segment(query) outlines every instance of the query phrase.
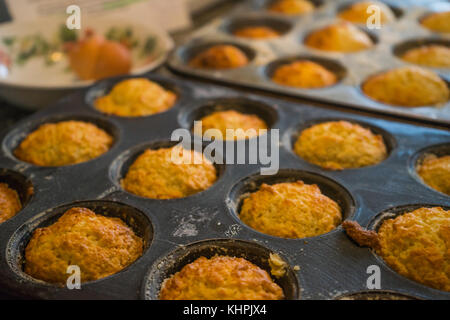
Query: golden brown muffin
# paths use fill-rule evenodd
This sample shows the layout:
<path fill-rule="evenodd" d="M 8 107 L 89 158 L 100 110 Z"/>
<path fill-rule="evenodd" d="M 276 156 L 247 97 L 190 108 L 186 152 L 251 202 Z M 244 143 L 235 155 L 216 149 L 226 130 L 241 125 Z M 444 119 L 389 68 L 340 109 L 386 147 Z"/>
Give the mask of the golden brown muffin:
<path fill-rule="evenodd" d="M 275 13 L 279 13 L 289 15 L 297 15 L 304 14 L 312 12 L 315 8 L 313 4 L 309 1 L 305 0 L 276 0 L 269 6 L 268 10 Z"/>
<path fill-rule="evenodd" d="M 33 277 L 50 283 L 65 284 L 69 276 L 66 269 L 71 265 L 80 266 L 82 282 L 93 281 L 116 273 L 128 266 L 143 254 L 143 242 L 121 219 L 105 217 L 85 208 L 73 208 L 64 213 L 52 226 L 36 229 L 25 250 L 25 272 Z"/>
<path fill-rule="evenodd" d="M 362 89 L 365 94 L 371 98 L 379 102 L 397 106 L 410 107 L 415 107 L 440 104 L 448 101 L 450 93 L 447 85 L 436 73 L 419 67 L 408 66 L 394 69 L 372 76 L 363 84 Z"/>
<path fill-rule="evenodd" d="M 255 115 L 251 114 L 246 114 L 232 110 L 227 110 L 225 111 L 218 111 L 206 116 L 201 119 L 201 126 L 202 134 L 208 137 L 220 135 L 223 137 L 223 140 L 231 140 L 248 139 L 259 135 L 259 130 L 268 128 L 266 123 L 262 119 Z M 226 130 L 228 129 L 234 129 L 236 135 L 231 138 L 227 137 Z M 200 128 L 194 126 L 194 133 L 199 134 Z M 215 134 L 206 133 L 207 130 L 214 130 Z"/>
<path fill-rule="evenodd" d="M 230 69 L 242 67 L 248 64 L 249 62 L 247 55 L 240 49 L 232 45 L 217 45 L 209 48 L 197 54 L 189 63 L 190 67 L 205 69 Z"/>
<path fill-rule="evenodd" d="M 374 165 L 384 160 L 387 156 L 387 150 L 382 136 L 374 134 L 371 130 L 364 128 L 359 125 L 344 121 L 332 121 L 318 124 L 304 130 L 298 138 L 294 146 L 294 150 L 297 155 L 309 162 L 330 170 L 341 170 L 351 168 L 357 168 Z"/>
<path fill-rule="evenodd" d="M 442 45 L 432 44 L 434 45 L 425 45 L 417 48 L 411 49 L 404 53 L 401 57 L 404 61 L 430 67 L 443 68 L 450 68 L 450 48 L 446 46 Z"/>
<path fill-rule="evenodd" d="M 282 65 L 276 69 L 271 80 L 281 85 L 310 89 L 331 86 L 337 82 L 337 78 L 335 74 L 319 64 L 311 61 L 304 60 L 300 60 L 291 63 Z"/>
<path fill-rule="evenodd" d="M 358 2 L 351 5 L 347 8 L 338 13 L 339 18 L 343 19 L 350 22 L 360 24 L 366 24 L 368 20 L 373 14 L 373 12 L 369 13 L 367 11 L 368 7 L 375 5 L 380 9 L 380 23 L 383 24 L 393 21 L 395 17 L 393 13 L 389 7 L 383 3 L 376 1 L 361 1 L 363 2 Z"/>
<path fill-rule="evenodd" d="M 276 38 L 280 36 L 280 33 L 274 29 L 269 27 L 263 26 L 249 26 L 251 27 L 246 27 L 238 29 L 233 32 L 233 35 L 244 38 L 253 39 L 265 39 Z"/>
<path fill-rule="evenodd" d="M 22 209 L 22 205 L 19 196 L 17 192 L 9 187 L 6 183 L 0 183 L 0 224 L 13 217 Z"/>
<path fill-rule="evenodd" d="M 305 43 L 308 46 L 312 48 L 325 51 L 344 52 L 355 52 L 367 49 L 373 46 L 373 43 L 370 37 L 351 23 L 345 21 L 341 21 L 327 26 L 313 32 L 307 36 Z"/>
<path fill-rule="evenodd" d="M 122 81 L 114 86 L 108 95 L 98 98 L 95 102 L 95 107 L 99 110 L 107 114 L 112 114 L 124 117 L 133 117 L 146 116 L 162 112 L 171 108 L 174 104 L 177 97 L 173 92 L 166 90 L 156 83 L 144 78 L 136 78 Z"/>
<path fill-rule="evenodd" d="M 447 12 L 443 12 L 435 13 L 431 14 L 422 19 L 421 23 L 424 27 L 436 32 L 443 33 L 450 33 L 450 11 L 445 11 Z"/>
<path fill-rule="evenodd" d="M 281 183 L 273 185 L 263 184 L 258 191 L 251 194 L 248 198 L 244 199 L 240 214 L 240 218 L 245 224 L 258 231 L 270 235 L 285 238 L 301 238 L 317 236 L 328 232 L 336 228 L 341 222 L 342 216 L 340 207 L 336 202 L 321 193 L 320 188 L 316 185 L 308 185 L 301 181 L 297 181 L 290 183 Z"/>
<path fill-rule="evenodd" d="M 121 182 L 123 188 L 127 191 L 142 197 L 157 199 L 168 199 L 181 198 L 189 196 L 205 190 L 212 186 L 217 179 L 217 173 L 213 164 L 202 154 L 195 151 L 188 151 L 178 146 L 170 148 L 164 148 L 156 150 L 149 149 L 139 156 L 131 166 L 126 176 Z M 172 152 L 174 156 L 179 157 L 179 159 L 172 159 Z"/>
<path fill-rule="evenodd" d="M 450 239 L 450 212 L 438 207 L 433 208 L 421 208 L 409 213 L 404 214 L 394 219 L 388 219 L 383 223 L 378 232 L 381 248 L 379 253 L 387 263 L 389 265 L 400 274 L 415 281 L 440 290 L 450 291 L 450 261 L 449 257 Z"/>
<path fill-rule="evenodd" d="M 353 221 L 344 221 L 343 226 L 348 235 L 360 245 L 372 247 L 385 260 L 387 264 L 400 274 L 410 279 L 439 290 L 450 291 L 450 262 L 448 249 L 450 245 L 450 212 L 440 207 L 421 208 L 398 216 L 394 219 L 386 219 L 377 232 L 365 230 Z M 367 240 L 365 236 L 361 237 L 359 232 L 370 233 L 371 241 L 359 241 L 360 239 Z"/>
<path fill-rule="evenodd" d="M 283 291 L 271 278 L 267 272 L 245 259 L 227 256 L 215 256 L 209 259 L 202 257 L 185 266 L 178 272 L 164 281 L 161 289 L 160 296 L 160 300 L 280 300 L 284 298 Z"/>
<path fill-rule="evenodd" d="M 15 156 L 21 160 L 40 166 L 62 166 L 80 163 L 94 159 L 107 152 L 113 143 L 113 138 L 107 133 L 93 124 L 80 121 L 65 121 L 57 123 L 51 123 L 42 125 L 36 130 L 30 134 L 21 142 L 19 146 L 14 152 Z"/>
<path fill-rule="evenodd" d="M 418 165 L 417 170 L 418 175 L 422 178 L 425 183 L 432 188 L 440 192 L 450 195 L 450 155 L 439 157 L 433 155 L 429 155 L 424 159 L 422 163 Z"/>

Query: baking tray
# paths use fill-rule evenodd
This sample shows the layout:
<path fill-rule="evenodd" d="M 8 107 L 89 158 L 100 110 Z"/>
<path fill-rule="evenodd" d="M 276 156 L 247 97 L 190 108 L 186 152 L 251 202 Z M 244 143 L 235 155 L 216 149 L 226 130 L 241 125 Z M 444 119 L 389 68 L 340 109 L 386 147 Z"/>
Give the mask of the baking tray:
<path fill-rule="evenodd" d="M 148 78 L 178 93 L 178 103 L 167 112 L 143 118 L 122 118 L 103 115 L 92 107 L 92 99 L 105 93 L 123 77 L 100 82 L 90 89 L 69 96 L 50 108 L 36 113 L 17 124 L 1 141 L 0 166 L 0 181 L 6 181 L 18 190 L 25 205 L 24 209 L 11 219 L 0 225 L 0 291 L 23 298 L 70 299 L 156 299 L 162 280 L 202 254 L 208 256 L 220 253 L 242 256 L 269 271 L 268 257 L 271 252 L 279 254 L 290 266 L 285 276 L 278 280 L 288 299 L 332 299 L 347 294 L 356 294 L 367 291 L 367 266 L 378 265 L 381 270 L 381 295 L 396 293 L 423 299 L 450 299 L 450 293 L 432 289 L 406 279 L 393 271 L 369 249 L 357 247 L 346 235 L 341 227 L 321 236 L 302 239 L 283 239 L 262 234 L 249 228 L 239 220 L 237 213 L 242 195 L 254 190 L 263 182 L 272 183 L 301 179 L 308 183 L 317 183 L 325 194 L 339 202 L 344 211 L 344 218 L 356 220 L 366 227 L 380 213 L 403 206 L 430 205 L 450 206 L 450 198 L 423 185 L 414 173 L 414 166 L 424 153 L 449 153 L 450 135 L 448 131 L 356 115 L 305 104 L 295 103 L 240 92 L 222 87 L 158 75 L 149 75 Z M 271 176 L 259 176 L 260 165 L 218 165 L 220 174 L 218 181 L 208 190 L 186 198 L 170 200 L 152 200 L 131 195 L 120 188 L 119 181 L 134 158 L 146 148 L 170 144 L 171 133 L 178 128 L 190 128 L 192 122 L 216 103 L 229 107 L 240 105 L 263 118 L 275 128 L 280 130 L 280 172 Z M 143 256 L 126 269 L 112 276 L 82 285 L 82 290 L 70 290 L 34 280 L 22 272 L 23 251 L 35 227 L 49 225 L 71 206 L 84 206 L 111 216 L 120 216 L 144 239 L 145 249 Z M 389 158 L 376 166 L 340 171 L 325 171 L 300 159 L 292 152 L 292 144 L 300 129 L 330 119 L 343 119 L 362 124 L 383 135 L 389 149 Z M 115 143 L 109 152 L 94 160 L 85 163 L 57 168 L 39 167 L 22 162 L 14 157 L 12 151 L 28 133 L 42 123 L 53 122 L 68 119 L 79 119 L 92 122 L 110 132 L 115 137 Z"/>
<path fill-rule="evenodd" d="M 408 49 L 427 43 L 437 43 L 450 46 L 450 35 L 434 33 L 422 27 L 419 23 L 420 19 L 430 12 L 450 10 L 450 2 L 413 0 L 395 1 L 383 1 L 391 7 L 396 17 L 395 21 L 384 26 L 380 29 L 369 30 L 366 26 L 359 26 L 377 43 L 373 48 L 355 53 L 330 53 L 308 48 L 302 43 L 309 33 L 337 20 L 336 13 L 356 1 L 342 0 L 313 0 L 317 7 L 314 13 L 292 17 L 271 13 L 265 9 L 270 0 L 249 0 L 238 6 L 226 16 L 217 19 L 192 34 L 185 42 L 176 49 L 169 59 L 169 66 L 175 71 L 228 84 L 236 85 L 338 104 L 344 106 L 409 118 L 424 119 L 439 123 L 450 124 L 450 101 L 442 105 L 410 108 L 386 105 L 371 99 L 363 93 L 361 86 L 368 77 L 392 68 L 409 65 L 397 57 Z M 335 72 L 340 80 L 336 85 L 318 89 L 302 89 L 279 85 L 271 81 L 271 75 L 277 66 L 299 58 L 310 59 Z M 203 70 L 189 67 L 187 63 L 197 52 L 215 44 L 231 44 L 242 48 L 251 61 L 246 67 L 229 70 Z M 239 27 L 258 24 L 270 26 L 283 34 L 280 38 L 265 40 L 248 40 L 233 36 L 232 31 Z M 450 76 L 450 69 L 433 69 L 449 84 Z"/>

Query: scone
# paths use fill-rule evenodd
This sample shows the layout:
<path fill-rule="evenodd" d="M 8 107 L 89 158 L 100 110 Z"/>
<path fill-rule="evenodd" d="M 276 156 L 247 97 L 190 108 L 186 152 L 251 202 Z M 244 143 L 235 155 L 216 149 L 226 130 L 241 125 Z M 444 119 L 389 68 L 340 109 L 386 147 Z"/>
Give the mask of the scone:
<path fill-rule="evenodd" d="M 308 60 L 301 60 L 282 65 L 276 69 L 272 77 L 272 81 L 281 85 L 309 89 L 320 88 L 330 86 L 337 82 L 337 78 L 335 74 L 319 64 Z"/>
<path fill-rule="evenodd" d="M 295 153 L 306 161 L 330 170 L 341 170 L 351 168 L 357 168 L 374 165 L 384 160 L 387 156 L 387 149 L 382 136 L 374 134 L 371 130 L 361 127 L 360 125 L 351 123 L 347 121 L 333 121 L 318 124 L 304 130 L 300 135 L 295 143 L 294 148 Z"/>
<path fill-rule="evenodd" d="M 202 154 L 195 151 L 188 151 L 178 146 L 170 148 L 163 148 L 156 150 L 149 149 L 139 156 L 130 167 L 128 172 L 125 177 L 121 182 L 122 186 L 125 190 L 138 196 L 155 199 L 170 199 L 187 197 L 207 189 L 214 184 L 217 179 L 216 167 Z"/>
<path fill-rule="evenodd" d="M 411 49 L 404 53 L 401 57 L 401 59 L 408 62 L 425 66 L 429 67 L 444 68 L 450 68 L 450 48 L 446 46 L 442 45 L 433 44 L 431 45 L 425 45 L 417 48 Z"/>
<path fill-rule="evenodd" d="M 202 257 L 185 266 L 178 272 L 164 281 L 160 293 L 160 300 L 280 300 L 284 298 L 283 291 L 271 278 L 267 272 L 245 259 L 227 256 L 215 256 L 209 259 Z"/>
<path fill-rule="evenodd" d="M 222 136 L 224 140 L 235 140 L 251 138 L 259 135 L 259 130 L 268 129 L 267 125 L 264 120 L 263 120 L 256 115 L 243 113 L 233 110 L 227 110 L 223 111 L 214 112 L 202 118 L 201 119 L 201 132 L 199 127 L 194 126 L 194 132 L 197 134 L 202 134 L 210 138 L 216 136 Z M 231 137 L 227 137 L 227 129 L 236 130 L 234 135 Z"/>
<path fill-rule="evenodd" d="M 297 15 L 309 13 L 315 10 L 314 4 L 307 0 L 276 0 L 269 6 L 268 10 L 272 12 L 277 13 L 288 15 Z"/>
<path fill-rule="evenodd" d="M 249 60 L 246 54 L 242 50 L 235 46 L 231 45 L 215 45 L 199 53 L 192 58 L 189 63 L 191 67 L 203 69 L 232 69 L 242 67 L 248 64 Z"/>
<path fill-rule="evenodd" d="M 341 52 L 347 53 L 356 52 L 367 49 L 373 46 L 373 42 L 369 36 L 363 31 L 362 31 L 352 24 L 346 21 L 342 21 L 324 27 L 309 34 L 304 42 L 308 47 L 324 51 Z"/>
<path fill-rule="evenodd" d="M 417 173 L 427 185 L 434 189 L 438 191 L 446 194 L 450 196 L 450 155 L 439 157 L 433 155 L 429 155 L 418 165 L 417 169 Z"/>
<path fill-rule="evenodd" d="M 270 235 L 285 238 L 301 238 L 317 236 L 328 232 L 334 229 L 341 223 L 342 217 L 341 209 L 337 203 L 323 194 L 317 185 L 308 185 L 301 181 L 296 181 L 271 185 L 263 184 L 258 191 L 251 194 L 248 198 L 244 199 L 239 218 L 250 227 L 260 232 Z"/>
<path fill-rule="evenodd" d="M 171 108 L 174 104 L 176 100 L 176 96 L 173 92 L 166 90 L 158 84 L 147 79 L 143 78 L 136 78 L 122 81 L 115 85 L 109 94 L 99 98 L 95 102 L 95 107 L 103 113 L 115 115 L 123 117 L 135 117 L 146 116 L 162 112 Z"/>
<path fill-rule="evenodd" d="M 360 245 L 372 247 L 386 262 L 392 268 L 401 275 L 425 285 L 439 290 L 450 291 L 450 262 L 448 249 L 450 245 L 450 211 L 439 207 L 422 208 L 400 215 L 393 219 L 388 219 L 383 222 L 378 232 L 366 230 L 354 221 L 344 221 L 343 226 L 348 235 Z"/>
<path fill-rule="evenodd" d="M 274 29 L 266 26 L 248 26 L 250 27 L 245 27 L 237 29 L 238 30 L 233 31 L 233 35 L 237 36 L 238 37 L 252 39 L 265 39 L 276 38 L 280 36 L 280 33 Z"/>
<path fill-rule="evenodd" d="M 449 89 L 447 85 L 436 73 L 419 67 L 408 66 L 394 69 L 372 76 L 363 84 L 362 89 L 365 94 L 371 98 L 379 102 L 396 106 L 413 107 L 442 104 L 449 100 Z"/>
<path fill-rule="evenodd" d="M 121 219 L 106 217 L 85 208 L 72 208 L 62 215 L 55 223 L 48 227 L 36 229 L 33 234 L 25 250 L 25 272 L 35 278 L 51 283 L 64 285 L 68 279 L 67 268 L 72 265 L 78 266 L 81 271 L 81 281 L 85 282 L 100 279 L 116 273 L 127 267 L 143 254 L 143 241 Z"/>
<path fill-rule="evenodd" d="M 361 1 L 353 4 L 343 10 L 339 12 L 338 17 L 342 19 L 353 23 L 362 24 L 366 24 L 368 20 L 375 12 L 368 13 L 367 10 L 370 6 L 377 6 L 380 10 L 380 23 L 383 24 L 389 23 L 395 19 L 395 16 L 390 8 L 385 4 L 381 2 L 377 1 Z"/>
<path fill-rule="evenodd" d="M 14 152 L 15 156 L 20 160 L 41 166 L 62 166 L 75 164 L 88 161 L 98 157 L 107 152 L 113 144 L 113 139 L 108 133 L 91 123 L 80 121 L 63 121 L 56 123 L 51 123 L 42 125 L 36 130 L 28 135 Z"/>
<path fill-rule="evenodd" d="M 0 224 L 13 217 L 22 209 L 22 205 L 19 196 L 17 192 L 9 187 L 6 183 L 0 183 Z"/>
<path fill-rule="evenodd" d="M 441 33 L 450 33 L 450 11 L 445 11 L 447 12 L 440 12 L 431 14 L 426 16 L 421 22 L 422 25 L 429 30 Z"/>

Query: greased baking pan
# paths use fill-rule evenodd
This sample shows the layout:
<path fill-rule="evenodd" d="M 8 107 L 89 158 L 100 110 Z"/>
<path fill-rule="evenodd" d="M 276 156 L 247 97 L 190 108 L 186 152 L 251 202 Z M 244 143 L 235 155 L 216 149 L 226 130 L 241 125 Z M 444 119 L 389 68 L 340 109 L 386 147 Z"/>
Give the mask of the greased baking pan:
<path fill-rule="evenodd" d="M 374 222 L 379 214 L 387 211 L 400 212 L 405 208 L 426 205 L 450 207 L 450 198 L 423 185 L 414 172 L 415 163 L 426 153 L 450 154 L 450 135 L 447 131 L 355 115 L 320 107 L 283 101 L 245 93 L 221 87 L 182 80 L 172 77 L 152 75 L 147 77 L 178 93 L 178 102 L 171 110 L 150 117 L 130 118 L 108 117 L 92 108 L 92 99 L 105 93 L 123 77 L 100 82 L 93 87 L 63 99 L 53 107 L 35 114 L 22 121 L 3 137 L 0 158 L 0 181 L 5 181 L 18 190 L 24 203 L 24 209 L 11 219 L 0 225 L 0 291 L 23 298 L 68 299 L 157 299 L 161 281 L 201 255 L 211 256 L 218 253 L 242 256 L 269 271 L 268 257 L 271 252 L 279 254 L 289 265 L 286 275 L 276 281 L 283 287 L 287 299 L 334 299 L 346 294 L 366 294 L 367 266 L 378 265 L 381 270 L 381 297 L 395 293 L 423 299 L 450 299 L 450 293 L 429 288 L 398 275 L 369 249 L 359 247 L 348 238 L 341 227 L 321 236 L 303 239 L 283 239 L 262 234 L 249 228 L 239 220 L 237 212 L 243 195 L 256 189 L 262 182 L 271 183 L 301 179 L 308 183 L 317 183 L 323 193 L 337 201 L 343 209 L 344 218 L 356 220 L 364 226 Z M 261 165 L 218 165 L 220 178 L 210 189 L 190 197 L 173 200 L 154 200 L 137 197 L 122 190 L 119 181 L 134 158 L 146 148 L 169 144 L 171 133 L 178 128 L 190 128 L 193 120 L 217 102 L 222 105 L 239 106 L 259 115 L 280 132 L 279 153 L 280 170 L 276 175 L 260 176 Z M 51 224 L 71 206 L 84 206 L 106 215 L 122 217 L 144 240 L 145 248 L 143 256 L 123 271 L 103 279 L 82 284 L 81 290 L 72 290 L 43 283 L 27 276 L 22 269 L 24 249 L 35 228 Z M 341 171 L 325 171 L 300 159 L 292 152 L 292 143 L 300 130 L 315 123 L 332 119 L 343 119 L 362 124 L 383 135 L 389 150 L 389 157 L 377 166 Z M 41 124 L 67 119 L 80 119 L 93 122 L 114 135 L 115 143 L 109 152 L 94 160 L 81 164 L 57 168 L 37 167 L 20 161 L 13 156 L 13 150 L 27 134 Z"/>
<path fill-rule="evenodd" d="M 219 18 L 192 34 L 186 42 L 175 50 L 169 60 L 169 66 L 175 71 L 194 76 L 210 79 L 229 84 L 242 86 L 338 104 L 344 106 L 404 117 L 429 120 L 435 122 L 450 124 L 450 101 L 442 105 L 412 108 L 386 105 L 371 99 L 363 93 L 361 86 L 369 77 L 386 70 L 408 64 L 397 57 L 409 49 L 428 43 L 450 46 L 450 36 L 431 32 L 420 25 L 419 20 L 430 12 L 450 10 L 450 3 L 443 1 L 408 0 L 400 1 L 382 1 L 390 6 L 396 16 L 396 20 L 385 25 L 380 29 L 369 29 L 364 26 L 359 26 L 376 42 L 373 48 L 354 53 L 340 53 L 326 52 L 309 48 L 302 43 L 309 33 L 330 23 L 338 21 L 337 15 L 339 11 L 355 1 L 347 0 L 328 0 L 312 1 L 317 7 L 313 13 L 292 17 L 270 13 L 266 8 L 270 0 L 248 0 L 239 6 L 226 17 Z M 302 89 L 279 85 L 270 80 L 273 72 L 280 65 L 299 58 L 306 58 L 321 64 L 335 73 L 340 80 L 336 85 L 319 89 Z M 230 70 L 203 70 L 190 67 L 187 63 L 197 52 L 214 44 L 232 44 L 241 48 L 252 61 L 247 66 Z M 256 24 L 270 26 L 281 33 L 282 37 L 266 40 L 249 40 L 236 37 L 231 32 L 237 28 Z M 431 69 L 436 72 L 449 84 L 450 78 L 450 69 Z"/>

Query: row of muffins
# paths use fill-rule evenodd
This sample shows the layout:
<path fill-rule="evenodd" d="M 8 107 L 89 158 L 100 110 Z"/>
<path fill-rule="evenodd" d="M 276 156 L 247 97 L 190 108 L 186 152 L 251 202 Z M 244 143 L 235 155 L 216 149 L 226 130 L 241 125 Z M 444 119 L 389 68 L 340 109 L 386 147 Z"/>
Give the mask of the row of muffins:
<path fill-rule="evenodd" d="M 217 170 L 211 161 L 195 151 L 188 151 L 180 147 L 145 150 L 131 165 L 121 184 L 124 189 L 139 196 L 156 199 L 169 199 L 186 197 L 207 189 L 215 183 L 218 175 Z M 383 137 L 360 125 L 346 121 L 330 121 L 311 126 L 300 133 L 293 145 L 294 153 L 308 162 L 328 170 L 340 170 L 370 166 L 381 162 L 388 157 L 388 149 Z M 40 166 L 62 166 L 80 163 L 93 159 L 107 152 L 113 143 L 113 137 L 104 130 L 91 123 L 80 121 L 61 121 L 63 122 L 45 124 L 29 134 L 14 151 L 14 155 L 20 160 Z M 201 119 L 204 123 L 201 134 L 216 131 L 226 137 L 226 129 L 241 129 L 257 134 L 268 127 L 267 123 L 256 114 L 248 114 L 230 110 L 212 112 Z M 448 183 L 450 156 L 442 156 L 428 155 L 417 167 L 417 173 L 427 185 L 440 192 L 450 195 L 450 188 Z M 142 87 L 142 83 L 148 84 L 148 88 L 166 91 L 157 84 L 145 79 L 138 78 L 123 81 L 116 85 L 108 95 L 101 97 L 96 101 L 103 101 L 111 96 L 124 94 L 121 88 L 132 87 L 137 83 Z M 2 185 L 3 193 L 9 208 L 16 208 L 5 211 L 4 216 L 9 218 L 21 208 L 15 200 L 18 196 L 9 190 L 8 185 Z M 128 110 L 128 104 L 133 104 L 136 99 L 151 104 L 151 99 L 141 100 L 137 90 L 133 90 L 134 96 L 123 105 L 115 103 L 114 107 L 122 110 Z M 173 154 L 178 154 L 178 158 L 185 159 L 198 158 L 199 165 L 189 164 L 187 160 L 178 165 L 171 161 Z M 145 112 L 148 110 L 146 106 L 136 107 L 128 115 Z M 233 139 L 248 138 L 248 136 L 234 136 Z M 140 95 L 149 97 L 142 90 Z M 156 103 L 160 103 L 158 97 Z"/>
<path fill-rule="evenodd" d="M 67 280 L 67 267 L 74 264 L 80 266 L 83 283 L 101 279 L 119 272 L 133 263 L 144 254 L 143 239 L 119 218 L 105 217 L 101 211 L 97 213 L 87 208 L 74 207 L 64 212 L 56 222 L 47 227 L 35 229 L 25 249 L 24 260 L 24 272 L 36 279 L 57 285 L 64 285 Z M 367 231 L 352 221 L 344 221 L 343 226 L 348 235 L 361 245 L 371 247 L 390 267 L 401 275 L 422 284 L 443 291 L 450 291 L 450 279 L 446 248 L 449 242 L 448 231 L 450 224 L 450 211 L 440 207 L 424 207 L 411 211 L 406 211 L 394 218 L 385 219 L 377 231 Z M 159 298 L 165 300 L 222 299 L 249 300 L 282 299 L 286 296 L 276 280 L 285 275 L 287 265 L 283 260 L 275 254 L 270 256 L 269 263 L 272 269 L 270 273 L 244 258 L 231 255 L 217 254 L 211 257 L 201 256 L 191 263 L 187 263 L 173 274 L 167 276 L 161 285 Z"/>
<path fill-rule="evenodd" d="M 450 90 L 447 83 L 436 72 L 417 66 L 405 66 L 378 73 L 370 77 L 362 84 L 362 90 L 365 95 L 378 102 L 385 104 L 402 107 L 414 107 L 442 105 L 450 100 Z M 338 83 L 341 79 L 336 73 L 319 62 L 306 58 L 300 58 L 294 61 L 283 63 L 270 73 L 271 80 L 278 85 L 303 89 L 316 89 L 329 87 Z M 216 44 L 197 54 L 190 60 L 189 65 L 194 68 L 223 70 L 243 67 L 249 63 L 247 55 L 237 46 L 230 44 Z M 407 62 L 436 67 L 450 67 L 450 48 L 443 45 L 432 44 L 407 50 L 401 58 Z"/>
<path fill-rule="evenodd" d="M 365 95 L 378 102 L 389 105 L 406 107 L 439 106 L 449 101 L 450 91 L 446 82 L 435 72 L 422 67 L 446 69 L 450 67 L 450 48 L 443 42 L 435 41 L 410 48 L 398 55 L 405 62 L 419 65 L 395 68 L 375 74 L 366 79 L 361 88 Z M 373 47 L 375 43 L 371 36 L 356 25 L 367 21 L 367 9 L 373 5 L 377 5 L 381 10 L 381 22 L 386 23 L 392 20 L 394 15 L 389 7 L 376 1 L 365 1 L 352 4 L 337 14 L 341 20 L 325 26 L 308 34 L 304 41 L 307 47 L 324 52 L 330 52 L 353 53 Z M 275 84 L 292 88 L 309 89 L 325 88 L 335 85 L 341 80 L 339 75 L 325 63 L 307 58 L 297 58 L 280 64 L 268 75 Z M 188 58 L 187 64 L 192 68 L 211 70 L 221 70 L 241 68 L 249 64 L 251 58 L 245 48 L 232 44 L 212 44 L 197 52 L 192 52 Z M 281 35 L 275 28 L 256 19 L 252 22 L 231 28 L 230 32 L 235 36 L 247 39 L 269 40 Z M 449 12 L 439 12 L 428 15 L 419 21 L 423 26 L 435 32 L 446 33 L 450 31 L 448 25 Z M 299 14 L 312 12 L 309 10 L 296 12 L 294 8 L 301 8 L 306 1 L 279 1 L 275 1 L 267 8 L 272 11 L 272 6 L 282 12 L 285 7 L 285 14 Z"/>

